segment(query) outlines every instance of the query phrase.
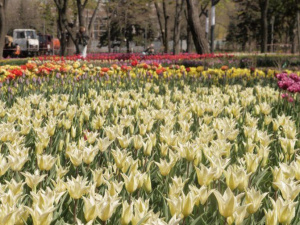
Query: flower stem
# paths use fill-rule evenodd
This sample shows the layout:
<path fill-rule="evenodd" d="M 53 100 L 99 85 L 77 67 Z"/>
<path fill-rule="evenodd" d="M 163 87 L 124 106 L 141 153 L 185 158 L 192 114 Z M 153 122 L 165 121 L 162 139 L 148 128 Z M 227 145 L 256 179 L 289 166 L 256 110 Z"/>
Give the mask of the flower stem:
<path fill-rule="evenodd" d="M 189 176 L 189 168 L 190 162 L 187 162 L 187 179 Z"/>
<path fill-rule="evenodd" d="M 77 215 L 77 209 L 78 199 L 73 200 L 75 201 L 74 206 L 74 212 L 73 219 L 74 225 L 76 222 L 76 217 L 77 219 L 76 213 Z"/>

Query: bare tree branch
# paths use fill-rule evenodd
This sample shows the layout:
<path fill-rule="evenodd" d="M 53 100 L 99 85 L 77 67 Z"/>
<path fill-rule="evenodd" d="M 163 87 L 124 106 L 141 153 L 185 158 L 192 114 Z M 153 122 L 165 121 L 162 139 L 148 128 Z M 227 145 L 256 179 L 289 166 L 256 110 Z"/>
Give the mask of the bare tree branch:
<path fill-rule="evenodd" d="M 94 23 L 96 16 L 98 9 L 99 11 L 101 0 L 98 0 L 97 5 L 94 11 L 89 24 L 88 26 L 88 30 L 90 33 L 91 29 L 91 28 Z"/>

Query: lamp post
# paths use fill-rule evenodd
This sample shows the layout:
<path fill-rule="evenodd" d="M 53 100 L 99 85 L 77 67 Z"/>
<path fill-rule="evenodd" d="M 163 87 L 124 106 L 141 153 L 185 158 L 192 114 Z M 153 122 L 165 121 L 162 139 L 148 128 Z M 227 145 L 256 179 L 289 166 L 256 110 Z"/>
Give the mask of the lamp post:
<path fill-rule="evenodd" d="M 211 11 L 211 53 L 214 53 L 214 35 L 215 19 L 215 5 L 221 0 L 211 0 L 212 4 Z"/>
<path fill-rule="evenodd" d="M 205 38 L 206 38 L 208 42 L 209 38 L 208 40 L 209 28 L 209 19 L 208 10 L 206 10 L 204 14 L 206 18 L 205 34 Z"/>

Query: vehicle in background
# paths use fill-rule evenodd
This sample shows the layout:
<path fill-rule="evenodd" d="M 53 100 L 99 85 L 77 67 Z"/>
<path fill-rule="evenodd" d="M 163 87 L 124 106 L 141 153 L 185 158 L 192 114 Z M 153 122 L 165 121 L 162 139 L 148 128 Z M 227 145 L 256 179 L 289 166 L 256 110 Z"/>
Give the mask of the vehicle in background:
<path fill-rule="evenodd" d="M 59 39 L 55 38 L 54 39 L 52 35 L 44 34 L 46 35 L 40 34 L 38 35 L 39 39 L 39 55 L 51 55 L 55 54 L 55 55 L 59 53 L 60 45 Z"/>
<path fill-rule="evenodd" d="M 37 54 L 39 50 L 39 45 L 38 38 L 36 34 L 36 31 L 32 29 L 14 29 L 11 35 L 6 35 L 5 40 L 5 44 L 3 52 L 3 56 L 4 58 L 9 57 L 22 57 L 33 56 L 37 55 Z"/>
<path fill-rule="evenodd" d="M 20 46 L 21 56 L 27 57 L 28 56 L 36 56 L 39 50 L 39 45 L 38 36 L 36 35 L 36 31 L 32 29 L 16 29 L 14 30 L 13 31 L 13 43 L 14 45 L 18 45 Z"/>

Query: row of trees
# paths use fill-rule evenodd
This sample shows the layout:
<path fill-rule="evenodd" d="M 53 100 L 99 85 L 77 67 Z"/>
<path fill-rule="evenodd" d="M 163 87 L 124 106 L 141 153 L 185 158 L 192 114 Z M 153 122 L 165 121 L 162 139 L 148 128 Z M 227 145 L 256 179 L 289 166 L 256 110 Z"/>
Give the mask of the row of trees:
<path fill-rule="evenodd" d="M 240 43 L 244 52 L 248 48 L 249 52 L 254 49 L 253 45 L 259 44 L 261 52 L 273 51 L 274 44 L 288 44 L 292 53 L 296 52 L 300 42 L 300 29 L 299 25 L 300 15 L 300 0 L 284 0 L 286 1 L 278 0 L 234 0 L 237 10 L 232 16 L 228 32 L 227 40 L 234 44 Z M 298 48 L 299 52 L 300 48 Z"/>
<path fill-rule="evenodd" d="M 5 35 L 14 28 L 35 28 L 39 33 L 57 34 L 61 43 L 61 54 L 65 56 L 67 47 L 72 44 L 78 49 L 75 42 L 76 33 L 80 26 L 86 26 L 89 33 L 93 32 L 95 19 L 100 16 L 101 22 L 106 29 L 101 30 L 100 46 L 107 46 L 110 52 L 113 40 L 123 41 L 129 52 L 129 43 L 133 42 L 146 47 L 147 43 L 157 39 L 161 41 L 164 52 L 172 52 L 176 54 L 180 52 L 180 40 L 186 40 L 188 53 L 194 48 L 199 53 L 210 53 L 208 34 L 205 28 L 206 19 L 210 16 L 211 5 L 219 3 L 217 12 L 227 11 L 230 16 L 230 22 L 222 24 L 228 32 L 226 41 L 235 45 L 240 45 L 243 51 L 248 50 L 254 50 L 256 45 L 260 45 L 261 52 L 272 51 L 273 44 L 280 43 L 291 43 L 291 51 L 296 52 L 296 47 L 300 42 L 300 5 L 299 0 L 198 0 L 0 0 L 0 52 L 2 51 Z M 87 8 L 93 15 L 86 18 L 84 13 Z M 228 5 L 235 10 L 228 11 Z M 174 46 L 168 46 L 171 39 Z"/>
<path fill-rule="evenodd" d="M 79 26 L 86 26 L 89 34 L 92 30 L 94 22 L 100 7 L 104 8 L 105 15 L 101 15 L 102 21 L 106 23 L 106 30 L 99 41 L 103 44 L 107 44 L 110 52 L 111 41 L 117 38 L 125 40 L 128 51 L 129 49 L 129 43 L 136 40 L 142 42 L 146 45 L 147 41 L 151 41 L 158 37 L 162 42 L 165 52 L 173 51 L 176 55 L 180 50 L 180 40 L 183 38 L 187 39 L 188 45 L 188 51 L 190 51 L 194 45 L 198 53 L 209 53 L 208 41 L 205 37 L 205 13 L 210 4 L 210 0 L 203 0 L 199 1 L 193 0 L 110 0 L 103 1 L 99 0 L 35 0 L 31 1 L 27 0 L 0 0 L 0 53 L 3 48 L 4 38 L 8 31 L 15 28 L 34 28 L 41 32 L 52 33 L 55 28 L 61 43 L 61 54 L 65 56 L 68 42 L 73 42 L 77 50 L 75 39 Z M 84 13 L 87 8 L 92 9 L 93 13 L 87 24 Z M 173 40 L 173 49 L 169 49 L 169 40 Z M 10 8 L 10 4 L 19 7 L 14 9 Z M 52 16 L 54 11 L 57 16 Z M 105 37 L 106 41 L 102 39 Z"/>
<path fill-rule="evenodd" d="M 169 45 L 169 40 L 173 40 L 173 53 L 178 54 L 180 50 L 180 40 L 183 35 L 187 37 L 193 37 L 188 40 L 189 50 L 191 50 L 192 40 L 196 50 L 200 54 L 209 52 L 208 41 L 205 37 L 205 30 L 203 29 L 205 22 L 205 12 L 209 6 L 210 0 L 203 0 L 199 1 L 191 0 L 126 0 L 104 0 L 105 16 L 101 17 L 106 20 L 107 30 L 104 35 L 105 39 L 99 40 L 102 44 L 106 42 L 111 52 L 111 40 L 120 39 L 124 40 L 128 51 L 129 51 L 129 43 L 138 37 L 143 37 L 145 46 L 148 39 L 153 39 L 157 36 L 159 36 L 162 43 L 164 52 L 170 52 Z M 74 32 L 71 28 L 75 28 L 76 21 L 79 26 L 85 25 L 83 18 L 83 12 L 89 2 L 94 4 L 94 13 L 88 25 L 88 32 L 91 32 L 91 28 L 95 18 L 96 13 L 100 6 L 100 0 L 83 0 L 76 0 L 76 7 L 73 11 L 75 20 L 72 23 L 68 18 L 68 0 L 53 0 L 58 10 L 58 29 L 60 33 L 62 49 L 62 54 L 64 54 L 64 48 L 67 34 L 74 43 Z M 155 12 L 156 16 L 155 20 L 151 16 Z M 218 0 L 213 0 L 214 4 L 217 4 Z M 187 27 L 184 33 L 181 29 Z M 160 34 L 156 36 L 157 30 Z"/>

